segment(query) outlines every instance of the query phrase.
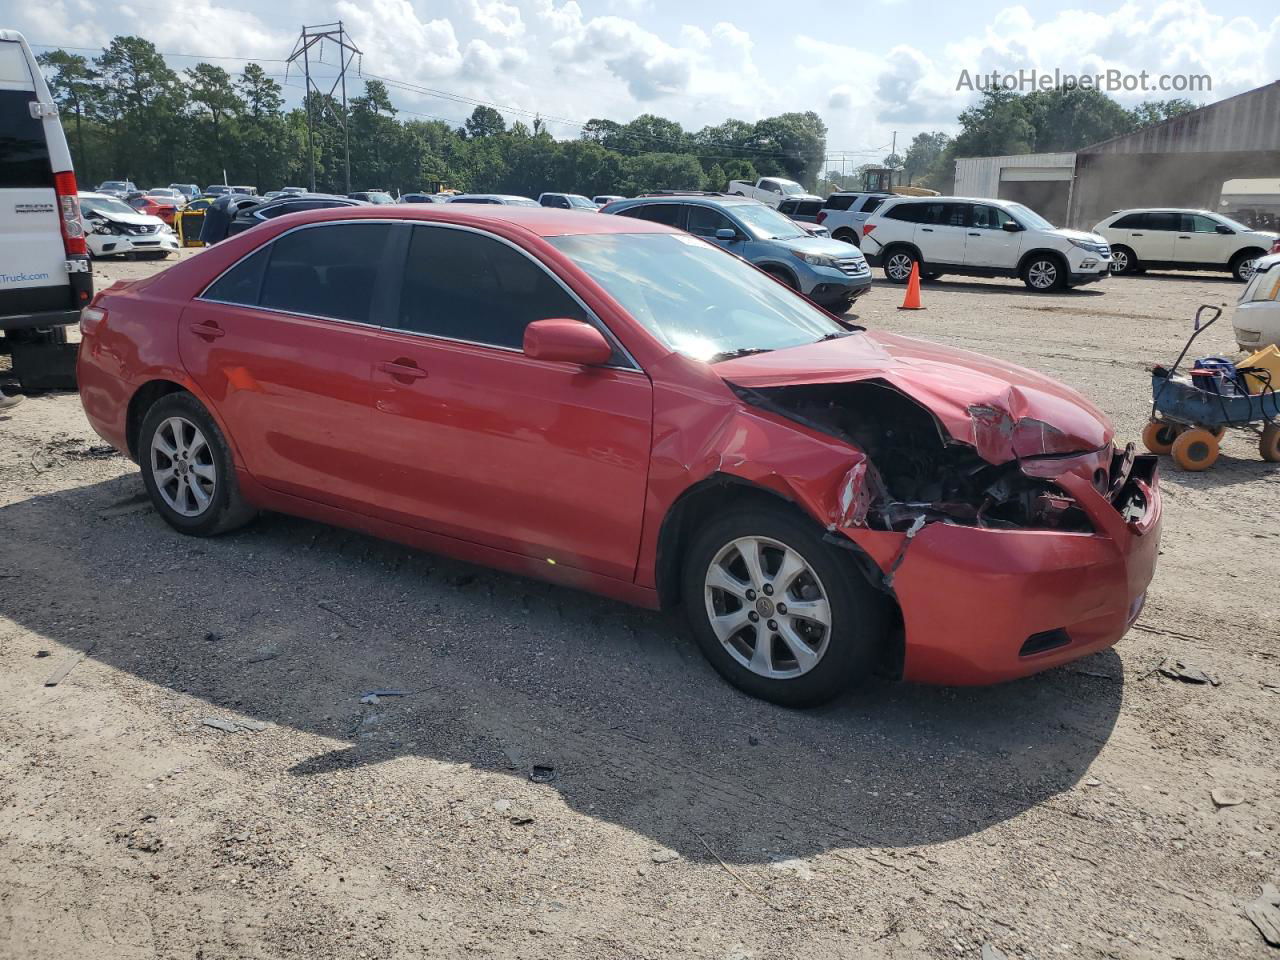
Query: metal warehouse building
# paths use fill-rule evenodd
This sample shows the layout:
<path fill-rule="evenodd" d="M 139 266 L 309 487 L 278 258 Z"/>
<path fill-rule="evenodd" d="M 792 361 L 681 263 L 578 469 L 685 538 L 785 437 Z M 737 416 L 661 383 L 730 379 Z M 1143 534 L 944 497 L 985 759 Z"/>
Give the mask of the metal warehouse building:
<path fill-rule="evenodd" d="M 957 159 L 955 195 L 1000 198 L 1023 202 L 1054 222 L 1088 230 L 1113 210 L 1135 207 L 1181 207 L 1218 210 L 1224 197 L 1224 186 L 1229 180 L 1280 179 L 1280 80 L 1140 130 L 1068 153 Z"/>
<path fill-rule="evenodd" d="M 1129 134 L 1078 150 L 1068 220 L 1073 226 L 1090 227 L 1112 211 L 1126 207 L 1163 206 L 1217 209 L 1226 180 L 1280 177 L 1280 85 L 1278 81 Z"/>
<path fill-rule="evenodd" d="M 1037 211 L 1054 223 L 1066 223 L 1075 159 L 1075 153 L 1064 152 L 960 159 L 956 161 L 954 195 L 964 197 L 988 197 L 1020 202 Z"/>

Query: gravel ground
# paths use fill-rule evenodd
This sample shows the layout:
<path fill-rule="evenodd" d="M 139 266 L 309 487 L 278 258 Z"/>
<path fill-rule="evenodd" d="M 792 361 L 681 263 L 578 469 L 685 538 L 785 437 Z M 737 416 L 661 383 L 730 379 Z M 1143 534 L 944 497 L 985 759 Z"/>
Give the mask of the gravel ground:
<path fill-rule="evenodd" d="M 985 690 L 883 684 L 819 710 L 792 713 L 748 699 L 718 680 L 676 620 L 279 515 L 215 541 L 178 537 L 145 505 L 136 467 L 100 447 L 72 395 L 44 395 L 0 418 L 0 922 L 0 957 L 27 958 L 631 958 L 975 958 L 988 943 L 1010 958 L 1246 958 L 1274 956 L 1241 909 L 1279 872 L 1276 718 L 1280 711 L 1279 587 L 1268 571 L 1280 541 L 1279 472 L 1244 434 L 1229 435 L 1217 467 L 1198 476 L 1163 467 L 1166 522 L 1160 567 L 1141 621 L 1114 650 L 1041 676 Z M 1042 297 L 1008 281 L 944 281 L 924 286 L 925 312 L 897 312 L 900 289 L 879 285 L 859 308 L 863 322 L 1003 357 L 1042 370 L 1083 390 L 1114 416 L 1122 437 L 1137 439 L 1150 397 L 1146 365 L 1176 357 L 1197 304 L 1232 302 L 1237 285 L 1209 276 L 1150 276 Z M 1166 655 L 1214 675 L 1217 684 L 1183 684 L 1152 671 Z M 155 269 L 151 264 L 100 264 L 98 283 Z M 1196 352 L 1231 351 L 1227 319 Z M 73 672 L 54 688 L 45 678 L 75 662 Z M 361 703 L 376 688 L 409 692 Z"/>

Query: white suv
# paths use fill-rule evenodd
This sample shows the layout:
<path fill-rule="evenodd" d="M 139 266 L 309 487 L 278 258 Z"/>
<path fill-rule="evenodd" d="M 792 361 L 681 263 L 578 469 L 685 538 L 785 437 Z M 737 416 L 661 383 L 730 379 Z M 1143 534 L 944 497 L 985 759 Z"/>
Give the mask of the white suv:
<path fill-rule="evenodd" d="M 974 276 L 1005 276 L 1022 278 L 1029 288 L 1041 293 L 1104 279 L 1109 271 L 1112 256 L 1106 241 L 1099 235 L 1058 228 L 1024 205 L 1007 201 L 976 198 L 935 197 L 887 199 L 864 223 L 861 247 L 869 262 L 882 267 L 888 280 L 904 284 L 909 278 L 913 264 L 918 263 L 922 279 L 935 279 L 946 272 Z"/>
<path fill-rule="evenodd" d="M 1228 217 L 1205 210 L 1159 208 L 1116 211 L 1097 225 L 1094 230 L 1109 240 L 1113 250 L 1113 273 L 1137 273 L 1146 269 L 1203 270 L 1229 271 L 1237 280 L 1246 281 L 1252 276 L 1254 261 L 1265 254 L 1280 237 L 1274 232 L 1257 231 Z"/>
<path fill-rule="evenodd" d="M 828 196 L 817 216 L 816 222 L 826 227 L 834 238 L 857 246 L 861 245 L 864 224 L 875 210 L 894 195 L 886 193 L 868 193 L 839 191 Z"/>

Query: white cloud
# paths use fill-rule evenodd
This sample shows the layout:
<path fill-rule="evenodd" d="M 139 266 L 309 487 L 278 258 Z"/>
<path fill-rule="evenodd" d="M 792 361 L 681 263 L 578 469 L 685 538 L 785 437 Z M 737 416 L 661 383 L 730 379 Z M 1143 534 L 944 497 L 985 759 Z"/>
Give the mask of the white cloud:
<path fill-rule="evenodd" d="M 491 34 L 508 39 L 519 38 L 525 31 L 525 25 L 519 7 L 497 0 L 470 0 L 471 14 L 473 20 L 480 28 Z"/>
<path fill-rule="evenodd" d="M 449 19 L 419 20 L 409 0 L 339 0 L 336 10 L 364 51 L 364 65 L 373 73 L 407 80 L 444 78 L 456 74 L 463 66 L 463 55 L 452 23 Z"/>

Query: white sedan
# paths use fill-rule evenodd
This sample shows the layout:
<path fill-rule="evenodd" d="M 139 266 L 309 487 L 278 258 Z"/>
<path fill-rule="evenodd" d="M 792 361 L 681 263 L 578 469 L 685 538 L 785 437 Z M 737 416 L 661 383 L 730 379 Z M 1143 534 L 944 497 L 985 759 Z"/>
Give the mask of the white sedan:
<path fill-rule="evenodd" d="M 138 212 L 119 199 L 102 193 L 82 192 L 79 196 L 82 217 L 85 223 L 87 244 L 91 255 L 96 258 L 121 255 L 132 255 L 137 258 L 163 259 L 179 249 L 178 237 L 160 218 Z"/>
<path fill-rule="evenodd" d="M 1270 344 L 1280 345 L 1280 253 L 1261 258 L 1255 262 L 1253 275 L 1240 297 L 1233 319 L 1236 340 L 1241 350 L 1252 353 Z"/>

